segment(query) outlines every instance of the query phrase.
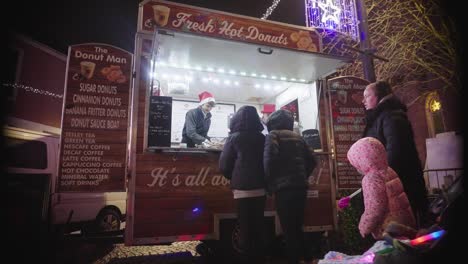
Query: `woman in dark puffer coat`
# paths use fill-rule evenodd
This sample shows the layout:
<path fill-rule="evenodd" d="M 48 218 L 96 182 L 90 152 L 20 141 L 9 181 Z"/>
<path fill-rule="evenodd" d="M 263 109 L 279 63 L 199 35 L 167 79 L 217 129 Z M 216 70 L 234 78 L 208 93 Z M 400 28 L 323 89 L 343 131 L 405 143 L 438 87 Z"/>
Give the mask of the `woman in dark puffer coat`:
<path fill-rule="evenodd" d="M 298 263 L 302 255 L 305 255 L 304 239 L 302 230 L 304 215 L 306 196 L 308 185 L 307 180 L 316 165 L 314 157 L 302 137 L 293 131 L 294 119 L 292 113 L 286 110 L 279 110 L 271 114 L 267 122 L 267 126 L 269 133 L 266 138 L 264 153 L 264 164 L 268 193 L 274 193 L 276 209 L 286 241 L 286 245 L 289 263 Z M 303 256 L 308 259 L 311 256 Z"/>
<path fill-rule="evenodd" d="M 265 138 L 262 133 L 263 127 L 258 114 L 256 108 L 252 106 L 242 106 L 231 119 L 230 130 L 230 134 L 225 144 L 219 160 L 219 168 L 225 177 L 230 179 L 232 192 L 237 202 L 238 219 L 240 226 L 240 246 L 242 251 L 241 258 L 242 263 L 262 263 L 264 258 L 263 223 L 264 211 L 266 196 L 264 177 L 263 158 L 263 153 Z"/>
<path fill-rule="evenodd" d="M 409 200 L 419 226 L 423 226 L 427 224 L 427 214 L 428 206 L 427 193 L 423 176 L 423 171 L 416 147 L 412 126 L 407 116 L 407 108 L 392 92 L 390 85 L 382 80 L 367 86 L 364 92 L 364 98 L 363 102 L 366 108 L 366 126 L 362 137 L 373 137 L 379 140 L 386 148 L 387 158 L 389 166 L 396 171 L 399 176 Z"/>

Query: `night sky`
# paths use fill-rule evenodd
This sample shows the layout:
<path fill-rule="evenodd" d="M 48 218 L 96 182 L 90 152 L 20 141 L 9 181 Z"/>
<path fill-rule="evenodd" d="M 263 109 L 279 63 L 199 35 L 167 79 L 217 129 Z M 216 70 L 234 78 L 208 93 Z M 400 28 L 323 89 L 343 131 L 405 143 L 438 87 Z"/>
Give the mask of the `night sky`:
<path fill-rule="evenodd" d="M 3 16 L 7 26 L 11 31 L 20 33 L 66 54 L 69 45 L 93 42 L 113 45 L 134 53 L 134 42 L 137 25 L 138 7 L 140 0 L 23 0 L 10 3 L 8 8 L 1 8 L 5 12 L 12 11 L 7 17 Z M 254 17 L 260 18 L 274 0 L 173 0 L 176 2 Z M 268 20 L 303 26 L 305 25 L 305 15 L 304 0 L 282 0 Z M 457 47 L 461 58 L 461 69 L 466 69 L 466 46 L 465 33 L 462 34 L 463 1 L 455 0 L 435 0 L 441 4 L 441 15 L 454 17 L 457 26 L 454 32 L 461 37 Z M 466 78 L 462 76 L 464 84 Z"/>
<path fill-rule="evenodd" d="M 69 45 L 91 42 L 105 43 L 119 47 L 134 53 L 134 40 L 137 26 L 138 6 L 141 0 L 49 0 L 39 1 L 23 1 L 14 4 L 15 13 L 19 14 L 12 19 L 11 29 L 15 32 L 19 32 L 37 41 L 45 44 L 65 54 Z M 274 0 L 176 0 L 176 2 L 260 18 Z M 269 19 L 291 24 L 305 26 L 304 0 L 282 0 Z"/>

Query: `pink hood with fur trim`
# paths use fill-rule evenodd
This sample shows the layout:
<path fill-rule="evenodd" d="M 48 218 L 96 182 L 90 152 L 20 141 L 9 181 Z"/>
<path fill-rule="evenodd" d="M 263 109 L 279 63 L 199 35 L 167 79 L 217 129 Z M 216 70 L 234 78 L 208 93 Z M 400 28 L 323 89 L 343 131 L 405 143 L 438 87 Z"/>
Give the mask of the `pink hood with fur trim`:
<path fill-rule="evenodd" d="M 372 233 L 375 239 L 381 238 L 383 230 L 389 222 L 393 221 L 415 228 L 415 220 L 407 197 L 405 193 L 401 182 L 394 170 L 388 166 L 385 148 L 376 138 L 367 137 L 359 140 L 352 145 L 347 154 L 348 159 L 353 166 L 364 175 L 362 182 L 362 187 L 364 198 L 365 210 L 360 220 L 359 229 L 362 236 Z"/>

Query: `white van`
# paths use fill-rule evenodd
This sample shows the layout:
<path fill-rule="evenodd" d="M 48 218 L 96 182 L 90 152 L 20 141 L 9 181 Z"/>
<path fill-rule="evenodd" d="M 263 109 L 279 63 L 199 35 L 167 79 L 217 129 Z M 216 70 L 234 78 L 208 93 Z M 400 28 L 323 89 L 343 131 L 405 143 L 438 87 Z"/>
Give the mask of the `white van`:
<path fill-rule="evenodd" d="M 25 225 L 36 224 L 40 223 L 43 228 L 45 223 L 49 223 L 56 227 L 64 225 L 66 231 L 70 232 L 78 230 L 89 232 L 119 231 L 126 214 L 126 192 L 100 192 L 92 193 L 72 192 L 60 193 L 56 192 L 60 135 L 40 132 L 9 126 L 4 126 L 4 136 L 7 156 L 6 161 L 8 176 L 8 192 L 14 202 L 10 203 L 8 215 L 13 225 L 25 216 Z"/>

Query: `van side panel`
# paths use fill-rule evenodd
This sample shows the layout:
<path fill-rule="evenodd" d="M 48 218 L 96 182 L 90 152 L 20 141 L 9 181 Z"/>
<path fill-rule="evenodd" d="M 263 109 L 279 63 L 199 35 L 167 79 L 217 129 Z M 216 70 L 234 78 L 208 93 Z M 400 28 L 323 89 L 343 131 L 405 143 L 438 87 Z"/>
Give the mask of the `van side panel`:
<path fill-rule="evenodd" d="M 111 205 L 116 207 L 121 215 L 125 215 L 126 211 L 126 192 L 111 192 L 107 193 L 53 193 L 51 200 L 51 205 L 53 209 L 51 215 L 53 224 L 66 224 L 69 217 L 71 222 L 86 222 L 95 219 L 98 213 L 106 206 Z"/>
<path fill-rule="evenodd" d="M 15 148 L 24 156 L 47 161 L 44 167 L 42 163 L 23 167 L 16 167 L 8 166 L 8 175 L 9 195 L 16 203 L 9 209 L 9 213 L 12 217 L 11 222 L 21 223 L 22 219 L 28 214 L 34 213 L 35 217 L 28 216 L 31 222 L 28 226 L 33 226 L 39 223 L 66 224 L 71 211 L 73 213 L 69 224 L 79 224 L 94 221 L 104 208 L 115 208 L 122 218 L 126 215 L 126 192 L 69 193 L 56 193 L 58 159 L 59 137 L 60 136 L 13 127 L 5 127 L 3 132 L 9 149 L 10 156 L 14 156 Z M 25 149 L 13 144 L 30 143 L 36 142 L 45 147 L 43 152 L 31 149 Z"/>

